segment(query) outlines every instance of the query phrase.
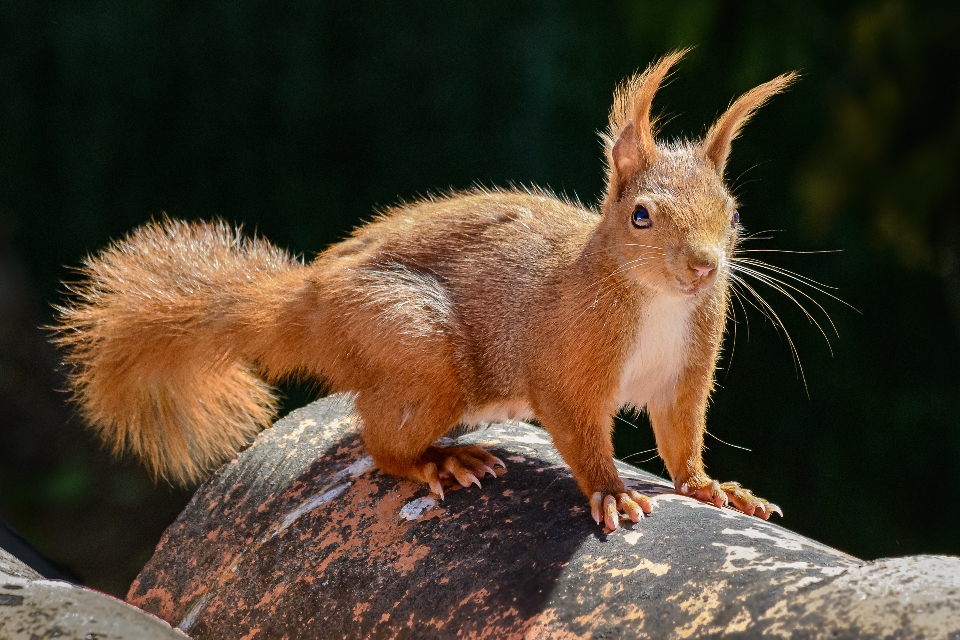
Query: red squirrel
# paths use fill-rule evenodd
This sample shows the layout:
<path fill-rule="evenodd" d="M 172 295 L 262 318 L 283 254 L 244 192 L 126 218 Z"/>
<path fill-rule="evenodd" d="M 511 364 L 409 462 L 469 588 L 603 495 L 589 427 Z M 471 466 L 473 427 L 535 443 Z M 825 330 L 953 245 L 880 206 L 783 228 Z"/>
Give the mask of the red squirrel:
<path fill-rule="evenodd" d="M 612 419 L 624 405 L 648 411 L 659 453 L 679 493 L 766 519 L 781 509 L 734 483 L 721 484 L 707 476 L 702 459 L 705 416 L 730 304 L 731 266 L 740 228 L 736 202 L 722 178 L 732 142 L 755 110 L 793 81 L 795 74 L 783 74 L 736 99 L 699 141 L 656 142 L 650 102 L 670 69 L 684 54 L 670 53 L 617 87 L 603 140 L 607 165 L 605 198 L 596 210 L 540 190 L 472 190 L 393 207 L 306 265 L 263 240 L 247 238 L 225 223 L 187 223 L 166 219 L 144 225 L 84 263 L 81 282 L 67 286 L 73 297 L 57 309 L 56 340 L 64 349 L 72 393 L 83 416 L 115 452 L 134 451 L 154 475 L 182 484 L 194 482 L 237 452 L 274 418 L 277 399 L 269 384 L 291 375 L 323 380 L 332 390 L 354 392 L 365 447 L 383 472 L 423 482 L 442 497 L 444 483 L 474 484 L 504 463 L 478 446 L 440 448 L 434 442 L 459 424 L 480 424 L 510 418 L 538 418 L 591 504 L 592 519 L 615 530 L 622 512 L 635 523 L 652 510 L 650 498 L 626 489 L 613 464 Z"/>

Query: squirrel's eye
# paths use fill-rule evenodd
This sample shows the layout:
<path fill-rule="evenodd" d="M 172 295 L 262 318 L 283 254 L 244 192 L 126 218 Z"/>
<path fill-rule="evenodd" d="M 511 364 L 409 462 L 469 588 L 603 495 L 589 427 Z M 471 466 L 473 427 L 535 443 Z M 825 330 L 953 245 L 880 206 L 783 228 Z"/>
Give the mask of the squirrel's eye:
<path fill-rule="evenodd" d="M 632 222 L 635 227 L 641 229 L 650 228 L 652 224 L 648 210 L 643 205 L 637 205 L 632 214 Z"/>
<path fill-rule="evenodd" d="M 737 225 L 735 224 L 739 224 L 739 220 L 740 220 L 739 214 L 737 210 L 736 209 L 733 213 L 732 218 L 732 224 Z"/>

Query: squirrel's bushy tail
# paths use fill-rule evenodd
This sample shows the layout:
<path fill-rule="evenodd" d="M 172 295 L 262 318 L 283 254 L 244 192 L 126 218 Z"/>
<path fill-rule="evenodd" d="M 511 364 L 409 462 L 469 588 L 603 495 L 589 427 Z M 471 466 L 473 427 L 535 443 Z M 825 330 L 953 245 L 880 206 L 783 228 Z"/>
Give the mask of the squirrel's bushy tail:
<path fill-rule="evenodd" d="M 291 277 L 304 271 L 302 264 L 263 240 L 241 238 L 239 231 L 223 223 L 186 223 L 165 219 L 141 227 L 84 263 L 81 282 L 67 286 L 73 298 L 57 310 L 56 341 L 64 350 L 71 391 L 83 415 L 115 453 L 131 451 L 141 459 L 152 474 L 178 484 L 191 484 L 234 454 L 274 418 L 276 406 L 274 391 L 254 372 L 255 363 L 269 342 L 271 327 L 277 323 L 285 291 L 290 292 Z"/>

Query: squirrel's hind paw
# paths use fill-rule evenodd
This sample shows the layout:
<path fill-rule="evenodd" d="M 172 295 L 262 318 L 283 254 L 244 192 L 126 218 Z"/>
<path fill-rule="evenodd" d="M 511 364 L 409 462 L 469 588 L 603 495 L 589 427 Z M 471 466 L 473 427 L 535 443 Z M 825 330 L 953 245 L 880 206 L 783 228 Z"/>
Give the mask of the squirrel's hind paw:
<path fill-rule="evenodd" d="M 743 487 L 737 482 L 720 483 L 715 479 L 702 487 L 693 490 L 686 484 L 682 485 L 680 493 L 714 505 L 718 507 L 730 505 L 747 515 L 754 515 L 767 521 L 774 512 L 783 517 L 783 512 L 779 506 L 755 495 L 749 490 Z"/>
<path fill-rule="evenodd" d="M 506 468 L 504 462 L 478 446 L 471 446 L 444 448 L 430 446 L 413 467 L 412 476 L 427 484 L 442 500 L 444 496 L 443 488 L 444 484 L 454 482 L 465 488 L 475 483 L 480 488 L 479 479 L 488 474 L 495 478 L 504 473 Z M 499 474 L 495 471 L 495 467 L 503 468 Z"/>

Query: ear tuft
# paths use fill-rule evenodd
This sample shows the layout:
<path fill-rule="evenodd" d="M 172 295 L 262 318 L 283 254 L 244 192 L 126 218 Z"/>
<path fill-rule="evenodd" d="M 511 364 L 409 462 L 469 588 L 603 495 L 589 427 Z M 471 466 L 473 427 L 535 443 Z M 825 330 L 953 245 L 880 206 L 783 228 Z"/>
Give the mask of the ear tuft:
<path fill-rule="evenodd" d="M 648 66 L 644 72 L 635 74 L 620 85 L 615 91 L 607 131 L 601 136 L 604 143 L 608 165 L 608 192 L 612 194 L 618 191 L 624 178 L 628 177 L 618 166 L 617 154 L 628 151 L 626 147 L 620 145 L 629 136 L 636 140 L 637 157 L 631 168 L 633 172 L 641 171 L 655 160 L 657 152 L 654 136 L 654 123 L 651 119 L 651 108 L 653 97 L 668 75 L 670 70 L 690 49 L 682 49 L 668 54 Z M 629 160 L 632 156 L 621 155 L 621 160 Z M 628 132 L 628 127 L 634 131 Z"/>
<path fill-rule="evenodd" d="M 750 90 L 734 101 L 709 129 L 701 145 L 702 152 L 712 163 L 718 172 L 722 174 L 731 149 L 731 143 L 739 135 L 742 128 L 749 120 L 755 111 L 773 96 L 785 90 L 799 78 L 799 74 L 791 72 L 779 76 Z"/>

